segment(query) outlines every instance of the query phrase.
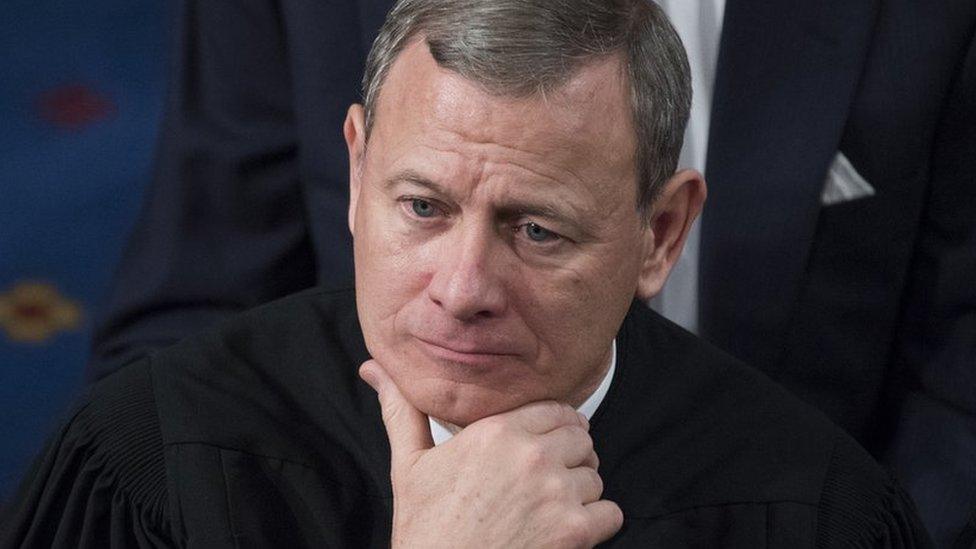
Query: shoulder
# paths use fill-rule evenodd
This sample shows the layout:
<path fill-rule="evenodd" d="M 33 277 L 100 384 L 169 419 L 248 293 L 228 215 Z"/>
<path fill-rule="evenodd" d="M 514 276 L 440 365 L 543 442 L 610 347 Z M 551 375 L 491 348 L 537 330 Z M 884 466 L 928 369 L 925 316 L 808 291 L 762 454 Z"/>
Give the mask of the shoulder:
<path fill-rule="evenodd" d="M 616 402 L 595 422 L 610 423 L 614 440 L 607 443 L 609 458 L 624 486 L 620 491 L 634 515 L 647 518 L 672 516 L 703 509 L 720 510 L 751 505 L 759 516 L 769 512 L 767 529 L 782 532 L 805 530 L 813 524 L 812 536 L 819 536 L 822 547 L 853 539 L 870 540 L 911 539 L 907 546 L 928 546 L 911 502 L 898 486 L 854 440 L 817 411 L 759 372 L 643 307 L 634 307 L 621 331 L 620 379 L 616 379 L 607 400 Z M 795 514 L 772 510 L 785 506 L 803 510 Z"/>
<path fill-rule="evenodd" d="M 143 360 L 131 364 L 94 385 L 79 405 L 62 438 L 62 447 L 70 447 L 71 452 L 83 451 L 88 466 L 97 466 L 102 477 L 111 479 L 116 489 L 135 505 L 163 509 L 167 506 L 163 446 L 157 409 L 147 361 Z"/>
<path fill-rule="evenodd" d="M 161 412 L 163 437 L 167 445 L 202 444 L 315 466 L 361 445 L 348 428 L 366 424 L 375 405 L 375 393 L 358 378 L 358 368 L 368 357 L 356 314 L 355 293 L 351 290 L 312 289 L 289 296 L 238 315 L 213 329 L 152 355 L 152 372 Z"/>
<path fill-rule="evenodd" d="M 5 512 L 4 528 L 0 534 L 0 545 L 47 546 L 67 546 L 82 542 L 107 545 L 120 536 L 127 540 L 149 535 L 164 539 L 171 530 L 163 446 L 148 366 L 145 361 L 139 361 L 119 370 L 92 387 L 76 406 L 70 419 L 35 462 L 13 503 Z"/>
<path fill-rule="evenodd" d="M 267 383 L 305 373 L 315 363 L 345 355 L 359 355 L 365 351 L 358 323 L 354 291 L 348 289 L 333 290 L 314 288 L 285 297 L 234 316 L 203 332 L 152 355 L 154 378 L 159 386 L 169 389 L 176 380 L 197 376 L 217 376 L 221 379 Z"/>
<path fill-rule="evenodd" d="M 334 340 L 337 335 L 355 335 L 359 332 L 354 291 L 349 288 L 334 289 L 317 287 L 296 293 L 238 314 L 199 334 L 189 338 L 159 353 L 157 360 L 177 360 L 181 356 L 205 355 L 220 352 L 243 356 L 262 356 L 271 351 L 276 354 L 312 340 Z"/>
<path fill-rule="evenodd" d="M 837 430 L 827 419 L 758 372 L 639 304 L 632 308 L 618 336 L 618 368 L 610 391 L 592 423 L 609 434 L 604 453 L 621 461 L 621 479 L 639 479 L 662 498 L 646 509 L 646 515 L 661 514 L 688 508 L 740 502 L 790 501 L 815 506 L 829 462 L 833 438 Z M 652 464 L 654 472 L 648 473 L 647 463 Z"/>
<path fill-rule="evenodd" d="M 818 547 L 832 547 L 855 541 L 862 546 L 930 547 L 931 543 L 919 518 L 913 502 L 891 474 L 879 466 L 867 452 L 845 433 L 838 433 L 834 442 L 818 505 Z"/>
<path fill-rule="evenodd" d="M 607 416 L 618 416 L 613 428 L 615 436 L 638 441 L 655 432 L 654 452 L 628 450 L 622 458 L 634 457 L 633 466 L 649 458 L 668 464 L 670 475 L 653 481 L 668 494 L 661 512 L 696 506 L 720 505 L 730 502 L 790 501 L 816 507 L 832 458 L 833 445 L 840 432 L 826 417 L 759 372 L 640 305 L 631 311 L 620 334 L 619 374 L 608 396 Z"/>
<path fill-rule="evenodd" d="M 178 380 L 190 377 L 215 376 L 220 380 L 254 381 L 266 384 L 304 374 L 315 363 L 345 355 L 358 355 L 364 351 L 356 310 L 355 293 L 350 289 L 333 289 L 313 288 L 287 296 L 236 315 L 207 330 L 153 354 L 153 376 L 159 386 L 168 389 Z"/>

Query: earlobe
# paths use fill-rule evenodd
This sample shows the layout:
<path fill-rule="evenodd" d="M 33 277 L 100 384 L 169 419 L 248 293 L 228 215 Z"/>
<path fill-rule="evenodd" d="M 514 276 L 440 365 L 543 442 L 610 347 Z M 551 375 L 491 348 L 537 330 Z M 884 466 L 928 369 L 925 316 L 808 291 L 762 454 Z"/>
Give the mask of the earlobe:
<path fill-rule="evenodd" d="M 707 189 L 703 176 L 695 170 L 681 170 L 668 180 L 655 202 L 649 226 L 644 228 L 643 258 L 636 291 L 637 298 L 646 301 L 658 294 L 682 251 L 688 235 L 694 222 L 698 218 L 707 195 Z"/>
<path fill-rule="evenodd" d="M 349 109 L 343 125 L 343 132 L 347 146 L 349 161 L 349 198 L 348 223 L 351 234 L 355 235 L 355 220 L 361 184 L 365 150 L 365 124 L 363 107 L 359 104 L 353 104 Z"/>

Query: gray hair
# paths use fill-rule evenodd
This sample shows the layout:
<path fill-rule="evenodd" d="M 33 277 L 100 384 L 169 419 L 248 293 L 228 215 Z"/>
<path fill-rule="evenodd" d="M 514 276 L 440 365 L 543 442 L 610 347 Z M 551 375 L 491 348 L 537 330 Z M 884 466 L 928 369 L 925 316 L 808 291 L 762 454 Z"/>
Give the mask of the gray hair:
<path fill-rule="evenodd" d="M 367 137 L 375 119 L 376 105 L 384 80 L 398 55 L 414 36 L 423 35 L 437 64 L 481 85 L 488 92 L 500 96 L 527 97 L 553 90 L 568 81 L 586 62 L 621 52 L 625 57 L 636 136 L 637 206 L 646 221 L 656 195 L 676 169 L 691 104 L 691 76 L 686 55 L 678 35 L 659 7 L 649 0 L 400 0 L 389 14 L 369 54 L 363 80 L 363 94 Z"/>

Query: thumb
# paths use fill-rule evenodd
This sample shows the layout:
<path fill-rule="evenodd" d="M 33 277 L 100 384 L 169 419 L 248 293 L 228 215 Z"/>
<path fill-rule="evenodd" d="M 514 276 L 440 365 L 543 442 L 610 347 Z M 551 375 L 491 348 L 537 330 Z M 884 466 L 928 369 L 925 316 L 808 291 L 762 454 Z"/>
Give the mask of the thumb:
<path fill-rule="evenodd" d="M 394 470 L 411 464 L 418 458 L 418 453 L 434 447 L 428 417 L 418 410 L 403 396 L 398 387 L 380 364 L 374 360 L 369 360 L 362 365 L 359 372 L 361 378 L 377 391 L 382 412 L 382 416 L 391 448 L 391 465 Z"/>

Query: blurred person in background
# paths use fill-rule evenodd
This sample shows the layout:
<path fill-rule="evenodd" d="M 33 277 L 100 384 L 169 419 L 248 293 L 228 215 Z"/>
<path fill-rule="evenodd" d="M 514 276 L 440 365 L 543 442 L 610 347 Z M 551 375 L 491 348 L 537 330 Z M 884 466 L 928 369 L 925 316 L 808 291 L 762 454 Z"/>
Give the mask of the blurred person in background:
<path fill-rule="evenodd" d="M 976 507 L 976 283 L 976 4 L 968 0 L 797 3 L 784 0 L 663 1 L 689 51 L 697 92 L 680 165 L 703 170 L 710 183 L 710 204 L 689 237 L 686 255 L 653 305 L 665 315 L 763 371 L 824 412 L 893 469 L 908 487 L 938 544 L 949 547 Z M 352 258 L 346 224 L 346 159 L 340 130 L 346 105 L 357 100 L 362 61 L 391 3 L 380 1 L 239 0 L 214 3 L 181 1 L 177 52 L 155 176 L 96 341 L 91 371 L 96 378 L 246 308 L 313 285 L 332 286 L 350 279 Z"/>

